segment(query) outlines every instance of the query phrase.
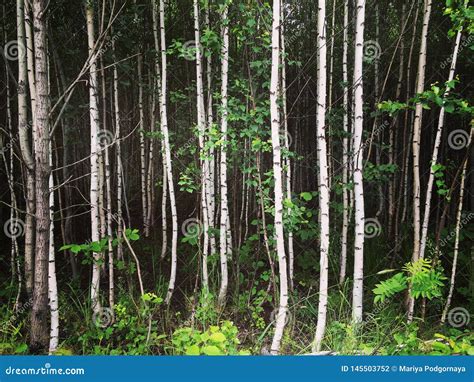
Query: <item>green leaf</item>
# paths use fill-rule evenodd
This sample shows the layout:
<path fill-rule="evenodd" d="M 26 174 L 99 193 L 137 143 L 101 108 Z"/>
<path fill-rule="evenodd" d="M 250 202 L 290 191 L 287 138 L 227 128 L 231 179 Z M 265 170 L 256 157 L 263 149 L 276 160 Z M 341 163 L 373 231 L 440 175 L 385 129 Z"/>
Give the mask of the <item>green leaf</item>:
<path fill-rule="evenodd" d="M 190 345 L 192 346 L 187 347 L 186 351 L 186 355 L 197 356 L 195 355 L 200 355 L 200 351 L 199 346 L 195 345 Z"/>
<path fill-rule="evenodd" d="M 220 332 L 215 332 L 210 336 L 210 340 L 214 342 L 221 343 L 226 341 L 226 339 L 225 335 Z"/>
<path fill-rule="evenodd" d="M 302 199 L 304 199 L 306 201 L 311 201 L 312 199 L 313 198 L 311 193 L 309 192 L 302 192 L 300 195 Z"/>
<path fill-rule="evenodd" d="M 222 353 L 218 347 L 211 345 L 210 346 L 206 346 L 202 348 L 202 352 L 206 355 L 212 356 L 221 355 L 222 355 Z"/>

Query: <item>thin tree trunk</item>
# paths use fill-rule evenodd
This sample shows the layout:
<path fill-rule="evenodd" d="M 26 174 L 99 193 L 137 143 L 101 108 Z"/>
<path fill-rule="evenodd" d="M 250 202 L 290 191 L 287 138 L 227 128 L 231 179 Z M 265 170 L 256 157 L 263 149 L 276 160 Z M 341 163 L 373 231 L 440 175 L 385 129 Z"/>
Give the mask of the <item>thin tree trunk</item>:
<path fill-rule="evenodd" d="M 92 242 L 97 242 L 100 238 L 99 189 L 99 160 L 98 156 L 99 146 L 98 142 L 99 122 L 98 97 L 97 64 L 97 55 L 95 51 L 94 12 L 93 3 L 87 3 L 86 8 L 88 43 L 90 63 L 89 74 L 89 102 L 90 124 L 90 164 L 91 172 L 90 179 L 91 230 L 91 238 Z M 100 261 L 102 257 L 100 253 L 94 253 L 93 258 L 91 290 L 90 294 L 93 312 L 98 315 L 101 309 L 99 300 L 100 278 Z"/>
<path fill-rule="evenodd" d="M 197 122 L 199 139 L 201 170 L 201 204 L 203 219 L 203 229 L 204 233 L 202 253 L 202 279 L 203 289 L 207 290 L 209 282 L 208 277 L 208 261 L 207 261 L 209 246 L 209 208 L 208 204 L 209 198 L 208 180 L 209 174 L 209 162 L 205 146 L 206 119 L 204 107 L 204 102 L 202 66 L 202 47 L 200 41 L 199 8 L 198 0 L 193 0 L 195 37 L 196 51 L 196 77 L 197 99 Z"/>
<path fill-rule="evenodd" d="M 220 255 L 221 277 L 221 282 L 218 299 L 219 306 L 223 306 L 226 298 L 228 285 L 228 270 L 227 261 L 229 238 L 228 232 L 229 214 L 228 201 L 227 178 L 227 119 L 228 113 L 227 109 L 228 95 L 228 77 L 229 55 L 229 43 L 228 10 L 228 6 L 226 4 L 221 17 L 223 26 L 222 29 L 222 39 L 223 39 L 221 51 L 221 74 L 222 78 L 221 91 L 221 105 L 222 109 L 221 124 L 220 168 L 220 195 L 221 199 L 220 212 Z"/>
<path fill-rule="evenodd" d="M 420 207 L 420 195 L 421 191 L 420 180 L 420 150 L 421 142 L 422 110 L 422 103 L 417 103 L 415 107 L 415 112 L 413 128 L 413 215 L 414 234 L 413 243 L 413 250 L 412 261 L 417 261 L 420 257 L 420 226 L 421 222 Z M 424 12 L 422 32 L 418 66 L 416 93 L 422 93 L 424 89 L 427 45 L 428 29 L 431 10 L 431 0 L 424 0 Z M 412 322 L 414 313 L 415 303 L 414 298 L 409 296 L 408 318 L 408 322 Z"/>
<path fill-rule="evenodd" d="M 176 278 L 177 262 L 177 248 L 178 226 L 178 220 L 173 177 L 172 172 L 171 154 L 170 149 L 167 116 L 167 105 L 166 101 L 167 93 L 167 69 L 166 46 L 165 23 L 165 9 L 163 0 L 159 0 L 160 27 L 161 47 L 161 67 L 162 71 L 161 78 L 161 93 L 160 102 L 161 124 L 165 154 L 168 183 L 168 187 L 170 199 L 172 224 L 172 240 L 171 263 L 171 272 L 169 284 L 165 302 L 169 304 L 173 293 Z"/>
<path fill-rule="evenodd" d="M 17 87 L 18 105 L 18 118 L 19 140 L 22 157 L 26 167 L 26 175 L 27 179 L 26 192 L 25 240 L 25 284 L 28 297 L 31 297 L 33 292 L 34 268 L 34 225 L 35 203 L 35 195 L 34 180 L 35 162 L 33 158 L 34 152 L 29 139 L 31 125 L 29 124 L 28 119 L 27 92 L 27 82 L 31 96 L 32 104 L 35 99 L 35 83 L 27 80 L 28 69 L 27 68 L 27 58 L 32 57 L 33 52 L 28 50 L 28 44 L 24 55 L 20 54 L 18 58 L 18 83 Z M 17 0 L 17 39 L 19 44 L 24 44 L 25 38 L 25 15 L 27 11 L 24 8 L 24 0 Z"/>
<path fill-rule="evenodd" d="M 348 26 L 349 0 L 344 0 L 343 42 L 342 70 L 343 78 L 343 114 L 343 128 L 344 134 L 343 138 L 342 159 L 343 166 L 342 170 L 343 216 L 341 239 L 341 260 L 339 278 L 339 283 L 343 284 L 346 276 L 347 256 L 347 238 L 349 222 L 349 210 L 348 189 L 347 191 L 348 181 L 349 149 L 348 145 L 349 137 L 349 120 L 348 115 L 349 111 L 348 78 L 347 60 L 348 50 Z"/>
<path fill-rule="evenodd" d="M 435 175 L 433 167 L 438 162 L 438 154 L 441 141 L 444 124 L 445 114 L 445 108 L 442 106 L 439 113 L 437 130 L 430 165 L 430 173 L 426 193 L 425 204 L 420 247 L 420 252 L 419 257 L 423 259 L 427 240 L 430 211 L 432 191 Z M 454 78 L 454 76 L 459 48 L 462 34 L 462 30 L 458 30 L 456 37 L 456 40 L 454 50 L 452 56 L 451 65 L 448 77 L 448 82 L 451 82 Z M 450 88 L 447 88 L 443 96 L 444 98 L 448 96 L 450 92 Z"/>
<path fill-rule="evenodd" d="M 326 327 L 327 305 L 328 295 L 328 258 L 330 233 L 329 204 L 330 200 L 328 177 L 327 150 L 326 121 L 326 92 L 327 70 L 326 64 L 327 58 L 326 35 L 326 0 L 318 0 L 318 28 L 317 49 L 319 53 L 318 57 L 317 94 L 317 150 L 319 153 L 319 194 L 320 216 L 320 274 L 319 293 L 318 316 L 315 336 L 313 346 L 313 352 L 319 352 L 320 350 Z"/>
<path fill-rule="evenodd" d="M 282 176 L 281 159 L 280 136 L 280 119 L 278 107 L 279 81 L 279 77 L 280 35 L 279 31 L 280 25 L 280 0 L 273 0 L 273 12 L 271 45 L 272 49 L 271 74 L 270 89 L 270 106 L 271 132 L 273 159 L 274 193 L 275 205 L 274 221 L 276 245 L 279 267 L 279 282 L 280 280 L 279 306 L 276 321 L 275 330 L 270 350 L 271 354 L 278 354 L 280 350 L 281 341 L 286 323 L 286 319 L 288 307 L 288 282 L 287 263 L 285 251 L 283 224 L 283 199 Z"/>
<path fill-rule="evenodd" d="M 353 162 L 354 192 L 355 223 L 354 264 L 354 279 L 352 309 L 353 320 L 357 323 L 362 321 L 363 305 L 363 271 L 364 249 L 364 227 L 365 223 L 364 200 L 363 175 L 363 155 L 362 144 L 363 122 L 363 60 L 364 29 L 365 17 L 365 0 L 356 0 L 355 46 L 354 77 L 354 144 L 353 148 L 354 156 Z"/>
<path fill-rule="evenodd" d="M 459 252 L 459 245 L 463 204 L 464 193 L 467 165 L 469 161 L 469 157 L 467 156 L 464 163 L 461 177 L 459 199 L 458 209 L 456 219 L 455 237 L 453 258 L 451 274 L 450 281 L 450 285 L 446 302 L 442 315 L 441 322 L 444 323 L 450 307 L 454 290 L 456 273 L 458 256 Z M 471 128 L 469 139 L 467 143 L 467 149 L 469 150 L 472 138 L 473 130 Z M 457 43 L 455 47 L 458 47 L 459 43 L 458 39 L 456 39 Z M 453 57 L 453 62 L 457 59 Z M 451 68 L 453 68 L 453 64 L 452 64 Z M 460 32 L 458 32 L 459 37 Z"/>

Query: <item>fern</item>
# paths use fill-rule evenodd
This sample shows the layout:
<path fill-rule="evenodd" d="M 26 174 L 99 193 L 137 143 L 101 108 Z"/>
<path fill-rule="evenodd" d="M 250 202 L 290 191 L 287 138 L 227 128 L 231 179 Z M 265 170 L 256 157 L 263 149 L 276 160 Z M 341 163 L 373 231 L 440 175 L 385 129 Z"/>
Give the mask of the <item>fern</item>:
<path fill-rule="evenodd" d="M 396 274 L 388 280 L 383 281 L 376 285 L 376 287 L 373 291 L 375 295 L 374 303 L 384 302 L 386 298 L 389 298 L 398 293 L 406 289 L 407 287 L 407 278 L 403 272 L 401 272 Z"/>

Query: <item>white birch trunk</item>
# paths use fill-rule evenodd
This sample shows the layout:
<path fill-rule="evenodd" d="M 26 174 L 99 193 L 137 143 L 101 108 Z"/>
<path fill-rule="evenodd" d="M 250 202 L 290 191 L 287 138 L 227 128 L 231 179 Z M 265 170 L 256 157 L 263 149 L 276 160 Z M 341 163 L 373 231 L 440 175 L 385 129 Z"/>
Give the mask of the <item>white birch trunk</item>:
<path fill-rule="evenodd" d="M 279 305 L 276 321 L 275 330 L 270 350 L 271 354 L 278 354 L 280 350 L 281 341 L 286 323 L 286 319 L 288 307 L 288 285 L 287 262 L 285 252 L 283 225 L 283 198 L 282 175 L 281 158 L 280 135 L 280 119 L 278 107 L 279 81 L 279 77 L 280 35 L 279 31 L 280 25 L 280 0 L 273 0 L 272 40 L 271 82 L 270 80 L 270 105 L 271 133 L 273 157 L 273 164 L 275 209 L 274 221 L 276 245 L 279 267 L 280 284 Z"/>
<path fill-rule="evenodd" d="M 423 111 L 421 103 L 417 103 L 415 107 L 415 111 L 413 127 L 413 140 L 412 144 L 413 156 L 413 224 L 414 228 L 413 247 L 412 261 L 417 261 L 420 257 L 420 228 L 421 222 L 420 199 L 421 188 L 420 183 L 420 155 L 422 119 Z M 428 30 L 431 11 L 431 0 L 424 0 L 424 11 L 422 32 L 417 75 L 416 88 L 416 93 L 422 93 L 424 89 L 427 45 Z M 415 299 L 409 296 L 408 319 L 409 324 L 413 319 L 415 304 Z"/>
<path fill-rule="evenodd" d="M 159 0 L 160 29 L 161 45 L 161 67 L 162 71 L 161 78 L 160 103 L 161 126 L 165 153 L 168 187 L 171 207 L 172 229 L 171 273 L 169 284 L 165 302 L 169 304 L 173 293 L 176 278 L 177 262 L 177 249 L 178 227 L 178 221 L 175 194 L 173 177 L 172 172 L 171 153 L 170 149 L 168 128 L 167 121 L 167 105 L 166 101 L 167 93 L 167 67 L 166 46 L 165 23 L 165 13 L 164 0 Z"/>
<path fill-rule="evenodd" d="M 430 173 L 426 193 L 424 213 L 420 246 L 420 252 L 419 257 L 423 259 L 427 240 L 430 211 L 432 192 L 435 175 L 432 167 L 438 162 L 438 154 L 441 141 L 444 124 L 445 114 L 445 109 L 442 105 L 439 115 L 437 129 L 430 166 Z M 456 63 L 462 34 L 462 30 L 458 30 L 456 37 L 456 40 L 449 73 L 448 77 L 448 81 L 452 81 L 454 78 Z M 450 90 L 448 87 L 443 96 L 445 99 L 449 94 Z"/>
<path fill-rule="evenodd" d="M 465 183 L 467 165 L 469 161 L 469 157 L 466 157 L 463 167 L 461 178 L 458 209 L 456 220 L 455 237 L 453 258 L 449 289 L 445 307 L 444 307 L 442 315 L 441 322 L 444 323 L 450 307 L 454 290 L 456 273 L 458 256 L 459 254 L 459 243 L 461 226 L 461 222 L 463 203 Z M 467 145 L 468 151 L 471 145 L 472 136 L 474 129 L 471 128 L 470 133 L 469 139 Z"/>
<path fill-rule="evenodd" d="M 348 144 L 349 126 L 348 110 L 349 106 L 348 93 L 348 71 L 347 67 L 348 45 L 348 24 L 349 0 L 344 0 L 343 42 L 342 69 L 344 89 L 343 92 L 343 132 L 344 130 L 342 161 L 343 165 L 342 172 L 342 179 L 343 213 L 343 217 L 341 237 L 341 260 L 339 278 L 339 282 L 340 284 L 344 283 L 346 275 L 347 257 L 347 239 L 349 220 L 349 205 L 347 185 L 348 185 L 348 172 L 349 158 L 348 154 L 349 150 Z"/>
<path fill-rule="evenodd" d="M 319 294 L 318 315 L 316 331 L 313 346 L 313 352 L 320 352 L 326 326 L 328 290 L 328 262 L 329 240 L 329 190 L 328 177 L 326 124 L 325 120 L 326 112 L 327 59 L 326 32 L 326 0 L 318 0 L 318 28 L 317 49 L 319 53 L 318 58 L 317 93 L 317 150 L 319 153 L 319 194 L 320 216 L 320 273 Z"/>
<path fill-rule="evenodd" d="M 99 121 L 98 98 L 97 65 L 97 56 L 95 52 L 95 42 L 94 11 L 92 3 L 87 3 L 86 8 L 88 45 L 90 61 L 89 76 L 89 95 L 90 127 L 90 164 L 91 170 L 90 193 L 91 215 L 91 238 L 92 242 L 99 241 L 100 238 L 99 225 L 100 218 L 98 205 L 99 201 L 99 174 L 98 151 L 98 139 Z M 99 253 L 93 253 L 94 260 L 92 273 L 91 292 L 92 309 L 94 313 L 99 314 L 100 308 L 99 294 L 100 284 L 100 266 L 98 263 L 102 257 Z"/>
<path fill-rule="evenodd" d="M 355 49 L 354 74 L 354 143 L 353 150 L 354 154 L 353 163 L 354 193 L 355 223 L 354 266 L 354 277 L 352 311 L 353 320 L 357 323 L 362 321 L 363 305 L 363 266 L 364 244 L 364 227 L 365 223 L 364 200 L 363 175 L 363 155 L 362 144 L 363 122 L 363 54 L 364 34 L 365 12 L 365 0 L 356 0 Z"/>
<path fill-rule="evenodd" d="M 221 198 L 220 213 L 220 255 L 221 277 L 221 282 L 218 299 L 219 306 L 223 306 L 226 298 L 228 285 L 228 271 L 227 262 L 229 238 L 228 235 L 229 218 L 227 180 L 227 119 L 228 113 L 227 109 L 228 95 L 228 74 L 229 58 L 228 5 L 226 5 L 222 14 L 222 21 L 223 25 L 222 29 L 221 68 L 222 83 L 221 86 L 221 105 L 222 109 L 221 126 L 220 166 L 220 194 Z"/>

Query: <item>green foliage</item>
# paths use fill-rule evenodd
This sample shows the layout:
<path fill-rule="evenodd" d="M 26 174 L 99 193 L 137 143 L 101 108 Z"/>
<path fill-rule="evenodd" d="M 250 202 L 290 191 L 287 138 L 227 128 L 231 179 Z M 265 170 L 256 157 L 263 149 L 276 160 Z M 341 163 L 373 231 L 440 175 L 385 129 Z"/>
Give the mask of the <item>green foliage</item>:
<path fill-rule="evenodd" d="M 172 337 L 173 353 L 179 355 L 249 355 L 250 353 L 245 350 L 238 350 L 238 345 L 241 343 L 237 337 L 238 330 L 231 321 L 225 321 L 219 326 L 210 326 L 208 330 L 202 331 L 188 327 L 178 329 L 174 332 Z"/>
<path fill-rule="evenodd" d="M 407 288 L 407 278 L 404 273 L 400 272 L 395 275 L 391 278 L 380 283 L 376 285 L 376 288 L 372 290 L 375 295 L 374 301 L 375 303 L 380 302 L 384 302 L 386 298 L 390 298 L 397 293 L 401 292 Z"/>
<path fill-rule="evenodd" d="M 441 297 L 442 293 L 443 281 L 447 279 L 443 274 L 442 269 L 433 267 L 431 260 L 427 259 L 419 259 L 419 261 L 407 263 L 403 268 L 403 272 L 398 273 L 391 278 L 376 285 L 372 292 L 375 294 L 374 303 L 381 302 L 406 289 L 410 284 L 410 295 L 416 299 L 422 297 L 430 300 L 436 297 Z"/>

